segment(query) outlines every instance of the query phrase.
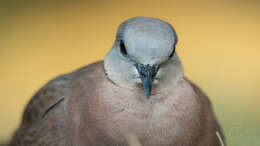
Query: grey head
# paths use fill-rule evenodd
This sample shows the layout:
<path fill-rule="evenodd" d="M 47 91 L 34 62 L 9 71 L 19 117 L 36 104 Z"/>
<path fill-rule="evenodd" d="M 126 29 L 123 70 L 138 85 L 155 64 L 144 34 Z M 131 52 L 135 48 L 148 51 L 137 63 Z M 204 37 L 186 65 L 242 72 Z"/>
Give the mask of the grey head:
<path fill-rule="evenodd" d="M 134 89 L 142 87 L 144 91 L 146 98 L 149 99 L 153 88 L 153 90 L 161 90 L 161 89 L 169 86 L 173 86 L 177 81 L 183 77 L 183 69 L 180 61 L 175 51 L 175 49 L 177 42 L 177 36 L 175 31 L 173 27 L 168 23 L 159 19 L 146 17 L 135 17 L 124 22 L 119 26 L 115 42 L 112 49 L 108 53 L 105 57 L 104 62 L 104 68 L 107 75 L 109 79 L 113 81 L 117 85 L 125 88 Z"/>

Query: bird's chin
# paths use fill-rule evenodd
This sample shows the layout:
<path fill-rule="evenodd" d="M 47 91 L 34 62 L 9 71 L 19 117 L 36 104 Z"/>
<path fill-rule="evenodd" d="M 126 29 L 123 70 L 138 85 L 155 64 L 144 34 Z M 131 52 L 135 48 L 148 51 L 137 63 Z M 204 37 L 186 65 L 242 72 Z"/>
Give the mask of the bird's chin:
<path fill-rule="evenodd" d="M 142 85 L 143 84 L 140 78 L 135 78 L 134 80 L 137 85 Z M 154 85 L 157 85 L 159 83 L 159 79 L 157 78 L 155 78 L 153 82 Z"/>
<path fill-rule="evenodd" d="M 154 79 L 153 84 L 157 85 L 159 81 L 157 80 L 159 79 Z"/>

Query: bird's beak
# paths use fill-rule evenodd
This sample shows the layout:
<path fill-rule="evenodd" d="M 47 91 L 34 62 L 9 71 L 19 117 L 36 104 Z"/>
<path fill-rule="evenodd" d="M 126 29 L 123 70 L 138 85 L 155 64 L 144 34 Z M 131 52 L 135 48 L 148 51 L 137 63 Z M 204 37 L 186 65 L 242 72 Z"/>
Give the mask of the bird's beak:
<path fill-rule="evenodd" d="M 152 86 L 154 79 L 155 78 L 157 73 L 159 69 L 159 66 L 155 65 L 148 65 L 150 64 L 145 65 L 141 64 L 137 64 L 136 67 L 139 74 L 139 76 L 143 84 L 144 91 L 146 95 L 146 98 L 149 99 L 151 94 Z"/>

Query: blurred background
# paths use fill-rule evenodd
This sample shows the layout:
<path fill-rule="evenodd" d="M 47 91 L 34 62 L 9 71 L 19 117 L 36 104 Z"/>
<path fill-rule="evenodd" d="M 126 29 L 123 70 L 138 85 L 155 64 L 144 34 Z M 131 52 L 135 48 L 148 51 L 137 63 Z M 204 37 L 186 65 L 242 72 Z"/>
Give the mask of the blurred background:
<path fill-rule="evenodd" d="M 260 146 L 260 57 L 260 36 L 260 1 L 254 0 L 220 0 L 202 1 L 172 0 L 168 1 L 150 0 L 102 0 L 70 1 L 6 1 L 0 0 L 0 142 L 7 142 L 20 122 L 24 108 L 33 94 L 49 80 L 61 74 L 69 72 L 88 64 L 102 59 L 111 47 L 113 43 L 118 25 L 123 21 L 135 16 L 147 16 L 160 18 L 171 23 L 176 29 L 179 39 L 177 51 L 183 62 L 186 76 L 197 84 L 208 94 L 218 118 L 224 130 L 228 146 Z"/>

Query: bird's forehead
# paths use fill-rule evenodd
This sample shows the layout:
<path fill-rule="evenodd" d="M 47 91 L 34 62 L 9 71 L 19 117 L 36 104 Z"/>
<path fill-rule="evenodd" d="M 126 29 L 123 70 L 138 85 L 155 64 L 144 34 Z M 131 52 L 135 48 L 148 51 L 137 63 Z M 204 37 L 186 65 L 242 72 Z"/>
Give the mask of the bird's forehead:
<path fill-rule="evenodd" d="M 136 58 L 141 61 L 148 62 L 154 61 L 155 62 L 161 58 L 168 56 L 172 49 L 176 39 L 173 30 L 169 24 L 167 23 L 156 20 L 154 21 L 143 21 L 133 22 L 132 24 L 128 24 L 124 32 L 123 38 L 125 42 L 127 49 L 128 53 Z"/>

